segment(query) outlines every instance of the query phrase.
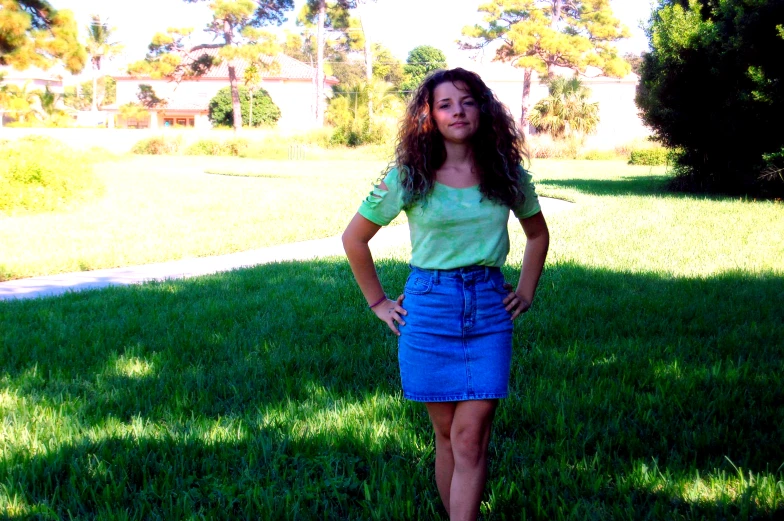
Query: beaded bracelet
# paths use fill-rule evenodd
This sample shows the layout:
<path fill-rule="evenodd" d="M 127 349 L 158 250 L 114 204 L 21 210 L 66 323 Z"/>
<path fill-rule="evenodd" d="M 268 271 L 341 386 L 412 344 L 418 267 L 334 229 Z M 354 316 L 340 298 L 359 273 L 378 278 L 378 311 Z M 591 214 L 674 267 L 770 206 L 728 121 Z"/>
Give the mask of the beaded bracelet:
<path fill-rule="evenodd" d="M 368 306 L 369 309 L 371 309 L 378 305 L 384 301 L 387 300 L 387 296 L 385 294 L 383 297 L 376 302 L 371 305 Z"/>

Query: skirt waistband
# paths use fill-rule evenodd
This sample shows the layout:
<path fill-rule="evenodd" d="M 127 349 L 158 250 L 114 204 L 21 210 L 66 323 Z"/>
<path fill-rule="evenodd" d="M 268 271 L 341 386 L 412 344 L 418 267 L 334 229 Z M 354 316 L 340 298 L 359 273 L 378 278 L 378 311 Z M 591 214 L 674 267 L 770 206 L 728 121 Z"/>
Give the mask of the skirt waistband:
<path fill-rule="evenodd" d="M 481 279 L 487 281 L 493 274 L 500 273 L 500 267 L 474 265 L 463 267 L 443 270 L 439 269 L 432 269 L 420 268 L 416 266 L 409 265 L 412 272 L 431 276 L 436 284 L 441 278 L 456 279 Z"/>

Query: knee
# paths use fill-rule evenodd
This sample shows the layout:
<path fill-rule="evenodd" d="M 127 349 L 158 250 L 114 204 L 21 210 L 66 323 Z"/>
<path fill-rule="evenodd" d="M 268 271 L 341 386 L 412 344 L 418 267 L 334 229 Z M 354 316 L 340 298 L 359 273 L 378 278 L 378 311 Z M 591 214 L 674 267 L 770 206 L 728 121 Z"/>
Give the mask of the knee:
<path fill-rule="evenodd" d="M 468 466 L 475 466 L 485 459 L 487 445 L 485 437 L 481 431 L 465 429 L 451 435 L 452 450 L 456 460 Z"/>

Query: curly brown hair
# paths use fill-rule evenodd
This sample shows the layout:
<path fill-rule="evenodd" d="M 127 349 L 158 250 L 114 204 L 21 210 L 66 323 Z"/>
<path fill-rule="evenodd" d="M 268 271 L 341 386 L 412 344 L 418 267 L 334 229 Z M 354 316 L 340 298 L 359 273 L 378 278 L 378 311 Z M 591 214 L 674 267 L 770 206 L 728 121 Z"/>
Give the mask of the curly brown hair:
<path fill-rule="evenodd" d="M 395 163 L 399 169 L 406 207 L 425 199 L 434 186 L 437 171 L 446 161 L 446 151 L 443 139 L 431 115 L 434 91 L 437 86 L 445 82 L 463 82 L 480 108 L 479 128 L 470 141 L 480 180 L 479 188 L 482 194 L 491 200 L 509 207 L 515 207 L 523 202 L 524 196 L 521 189 L 523 161 L 529 158 L 523 135 L 519 132 L 512 116 L 477 74 L 460 68 L 448 70 L 438 70 L 430 74 L 414 92 L 401 124 L 395 151 Z"/>

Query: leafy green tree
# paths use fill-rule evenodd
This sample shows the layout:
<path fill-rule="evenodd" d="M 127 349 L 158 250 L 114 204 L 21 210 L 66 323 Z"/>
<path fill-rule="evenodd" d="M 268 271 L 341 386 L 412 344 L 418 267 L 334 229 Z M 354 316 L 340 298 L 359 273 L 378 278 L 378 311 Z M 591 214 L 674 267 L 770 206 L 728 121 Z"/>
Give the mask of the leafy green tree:
<path fill-rule="evenodd" d="M 242 122 L 252 127 L 265 126 L 273 126 L 280 118 L 281 114 L 280 109 L 276 106 L 265 89 L 257 89 L 252 95 L 253 107 L 251 111 L 251 95 L 250 90 L 244 87 L 240 87 L 239 92 Z M 209 117 L 213 124 L 225 126 L 232 125 L 234 121 L 233 106 L 230 90 L 227 86 L 219 90 L 209 103 Z"/>
<path fill-rule="evenodd" d="M 548 133 L 556 139 L 582 138 L 586 135 L 595 132 L 599 121 L 599 104 L 589 102 L 590 90 L 583 85 L 579 78 L 571 78 L 555 77 L 548 81 L 548 96 L 536 103 L 531 113 L 530 121 L 537 131 Z"/>
<path fill-rule="evenodd" d="M 647 29 L 652 51 L 644 56 L 636 100 L 646 124 L 654 129 L 656 137 L 663 145 L 676 151 L 677 188 L 692 190 L 747 194 L 784 194 L 784 183 L 779 176 L 767 176 L 784 147 L 784 133 L 778 131 L 784 118 L 784 32 L 784 2 L 771 0 L 748 1 L 744 0 L 660 0 Z"/>
<path fill-rule="evenodd" d="M 274 56 L 281 50 L 274 35 L 260 28 L 273 24 L 281 25 L 285 20 L 283 12 L 293 9 L 293 0 L 215 0 L 210 3 L 213 18 L 205 30 L 223 43 L 203 45 L 188 48 L 185 42 L 192 29 L 171 29 L 165 34 L 154 35 L 146 60 L 129 65 L 129 74 L 146 74 L 156 77 L 172 78 L 179 81 L 184 78 L 201 76 L 214 67 L 226 62 L 229 75 L 234 130 L 239 131 L 242 126 L 240 105 L 239 80 L 237 74 L 236 59 L 256 63 L 269 70 L 278 66 L 275 61 L 260 61 L 259 56 Z M 218 49 L 216 57 L 203 51 L 210 48 Z M 183 0 L 187 3 L 195 3 L 209 0 Z"/>
<path fill-rule="evenodd" d="M 426 45 L 422 45 L 414 48 L 409 52 L 404 69 L 405 79 L 401 85 L 401 89 L 405 95 L 415 90 L 428 74 L 435 70 L 447 68 L 446 57 L 442 51 L 434 47 Z"/>
<path fill-rule="evenodd" d="M 307 0 L 299 17 L 299 23 L 306 25 L 316 25 L 316 87 L 315 114 L 316 120 L 319 125 L 323 124 L 324 118 L 322 103 L 324 96 L 325 60 L 325 51 L 327 43 L 327 30 L 342 32 L 350 46 L 352 37 L 344 31 L 351 26 L 349 10 L 356 6 L 356 0 L 334 0 L 330 2 L 326 0 Z"/>
<path fill-rule="evenodd" d="M 92 105 L 93 95 L 93 85 L 91 81 L 81 83 L 77 86 L 66 86 L 64 89 L 63 101 L 66 106 L 81 111 L 89 109 Z M 109 76 L 99 77 L 97 83 L 98 92 L 101 99 L 98 104 L 110 105 L 116 102 L 116 81 Z"/>
<path fill-rule="evenodd" d="M 59 61 L 72 73 L 78 73 L 84 68 L 87 57 L 84 47 L 79 43 L 77 24 L 70 10 L 55 10 L 48 0 L 0 0 L 0 65 L 9 65 L 21 70 L 34 66 L 44 69 L 48 69 Z"/>
<path fill-rule="evenodd" d="M 334 96 L 329 105 L 326 116 L 327 121 L 337 128 L 332 138 L 332 143 L 353 146 L 365 144 L 387 142 L 391 137 L 389 129 L 394 128 L 398 115 L 403 108 L 401 100 L 395 95 L 392 84 L 376 79 L 368 82 L 363 79 L 358 83 L 346 86 Z M 373 107 L 374 115 L 372 119 L 368 107 Z"/>
<path fill-rule="evenodd" d="M 108 25 L 107 20 L 102 20 L 100 16 L 95 14 L 91 16 L 91 22 L 87 28 L 87 40 L 86 49 L 90 59 L 93 68 L 92 89 L 92 93 L 98 94 L 98 78 L 104 60 L 110 60 L 122 52 L 123 46 L 118 42 L 112 41 L 114 29 Z M 98 110 L 98 95 L 92 95 L 92 111 Z"/>
<path fill-rule="evenodd" d="M 386 82 L 392 84 L 395 89 L 399 88 L 404 80 L 405 76 L 402 63 L 392 54 L 390 50 L 379 44 L 373 43 L 373 56 L 374 60 L 372 68 L 372 77 Z"/>
<path fill-rule="evenodd" d="M 480 49 L 492 44 L 501 43 L 496 49 L 496 59 L 509 62 L 524 70 L 521 123 L 524 129 L 527 122 L 532 73 L 536 71 L 541 75 L 553 76 L 555 67 L 566 67 L 582 73 L 589 66 L 599 67 L 607 76 L 620 77 L 629 73 L 630 65 L 618 55 L 613 42 L 629 36 L 628 30 L 613 16 L 609 0 L 493 0 L 479 7 L 479 11 L 484 13 L 484 23 L 464 28 L 461 47 L 469 49 Z"/>

